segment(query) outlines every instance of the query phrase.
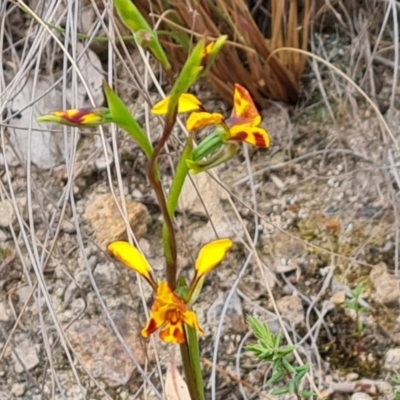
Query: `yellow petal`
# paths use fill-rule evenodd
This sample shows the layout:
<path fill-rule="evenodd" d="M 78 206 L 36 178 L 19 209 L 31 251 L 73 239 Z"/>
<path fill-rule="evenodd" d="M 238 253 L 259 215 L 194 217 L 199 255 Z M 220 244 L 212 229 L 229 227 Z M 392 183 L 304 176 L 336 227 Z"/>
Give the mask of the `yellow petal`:
<path fill-rule="evenodd" d="M 187 311 L 183 313 L 183 320 L 185 324 L 190 326 L 195 329 L 200 336 L 201 336 L 205 333 L 204 332 L 200 327 L 198 323 L 197 317 L 196 315 L 193 311 L 187 310 Z"/>
<path fill-rule="evenodd" d="M 248 120 L 251 126 L 257 126 L 261 121 L 261 117 L 257 109 L 249 92 L 242 86 L 238 84 L 235 84 L 234 89 L 233 108 L 231 118 L 232 120 L 237 119 L 243 119 Z"/>
<path fill-rule="evenodd" d="M 196 271 L 196 278 L 198 279 L 210 271 L 224 259 L 227 253 L 231 248 L 233 244 L 231 240 L 227 238 L 223 238 L 212 242 L 202 247 L 197 258 L 195 267 Z"/>
<path fill-rule="evenodd" d="M 189 93 L 183 93 L 180 97 L 178 103 L 178 113 L 184 113 L 194 111 L 201 109 L 201 104 L 200 100 L 193 95 Z M 155 104 L 151 110 L 152 113 L 156 115 L 164 115 L 167 113 L 170 99 L 170 96 L 167 96 L 166 98 L 159 102 Z"/>
<path fill-rule="evenodd" d="M 221 124 L 224 120 L 222 115 L 218 113 L 198 112 L 193 112 L 187 120 L 186 125 L 188 131 L 192 131 L 213 124 Z"/>
<path fill-rule="evenodd" d="M 146 279 L 154 288 L 156 284 L 151 274 L 152 270 L 149 264 L 144 256 L 139 252 L 137 248 L 131 245 L 130 243 L 122 241 L 118 241 L 111 243 L 108 247 L 109 252 L 116 258 L 126 266 L 132 269 L 138 273 Z"/>
<path fill-rule="evenodd" d="M 262 148 L 268 148 L 270 145 L 270 140 L 267 131 L 261 128 L 252 126 L 242 125 L 235 125 L 230 128 L 230 136 L 227 140 L 236 141 L 243 141 L 251 145 L 256 146 Z"/>

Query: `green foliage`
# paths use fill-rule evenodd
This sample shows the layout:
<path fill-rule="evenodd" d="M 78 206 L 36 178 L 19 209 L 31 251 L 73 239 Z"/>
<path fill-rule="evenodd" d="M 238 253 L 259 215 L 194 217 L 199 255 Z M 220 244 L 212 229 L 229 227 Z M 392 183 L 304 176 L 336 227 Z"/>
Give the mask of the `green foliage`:
<path fill-rule="evenodd" d="M 400 373 L 396 373 L 396 375 L 392 378 L 392 382 L 395 386 L 393 389 L 393 393 L 395 400 L 400 400 Z"/>
<path fill-rule="evenodd" d="M 167 115 L 167 119 L 171 120 L 175 116 L 178 105 L 179 98 L 183 93 L 187 92 L 190 87 L 194 84 L 199 77 L 203 69 L 202 65 L 202 61 L 204 54 L 205 49 L 205 45 L 204 40 L 200 40 L 194 48 L 190 54 L 182 68 L 181 72 L 177 78 L 171 90 L 170 94 L 170 98 Z"/>
<path fill-rule="evenodd" d="M 145 133 L 141 127 L 138 123 L 132 116 L 126 106 L 123 102 L 117 95 L 109 86 L 104 80 L 104 90 L 107 100 L 112 120 L 116 124 L 122 129 L 126 131 L 132 138 L 141 148 L 145 154 L 147 158 L 150 158 L 153 152 L 153 148 L 150 142 Z"/>
<path fill-rule="evenodd" d="M 160 43 L 156 34 L 131 0 L 114 0 L 114 5 L 121 20 L 133 33 L 135 33 L 137 42 L 144 48 L 151 52 L 153 56 L 157 59 L 165 70 L 170 70 L 171 66 L 167 57 Z"/>
<path fill-rule="evenodd" d="M 272 369 L 272 376 L 267 382 L 268 385 L 274 385 L 286 379 L 287 383 L 286 385 L 272 391 L 272 395 L 281 395 L 289 393 L 294 393 L 299 397 L 308 398 L 312 396 L 313 392 L 303 391 L 297 391 L 301 381 L 308 372 L 308 365 L 302 365 L 298 366 L 294 365 L 293 352 L 296 346 L 286 346 L 282 345 L 282 336 L 279 334 L 275 335 L 271 332 L 266 324 L 264 324 L 254 317 L 248 316 L 248 323 L 255 336 L 257 339 L 257 343 L 246 346 L 246 350 L 252 352 L 259 360 L 271 363 Z"/>
<path fill-rule="evenodd" d="M 360 299 L 364 291 L 364 286 L 363 282 L 359 282 L 355 289 L 351 290 L 350 292 L 352 296 L 352 300 L 345 301 L 344 306 L 350 310 L 354 310 L 356 314 L 355 324 L 355 328 L 354 337 L 360 338 L 363 331 L 364 327 L 360 319 L 360 315 L 368 312 L 370 307 L 362 306 L 360 304 Z"/>

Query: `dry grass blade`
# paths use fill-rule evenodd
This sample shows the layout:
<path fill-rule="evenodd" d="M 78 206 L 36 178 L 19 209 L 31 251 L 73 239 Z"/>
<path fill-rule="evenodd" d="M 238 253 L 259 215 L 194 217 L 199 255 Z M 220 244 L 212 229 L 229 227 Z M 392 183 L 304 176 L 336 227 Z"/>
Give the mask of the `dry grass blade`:
<path fill-rule="evenodd" d="M 168 3 L 160 2 L 150 4 L 147 0 L 136 0 L 136 5 L 147 15 L 154 13 L 160 15 L 168 11 L 168 16 L 162 19 L 160 30 L 169 34 L 162 38 L 163 43 L 172 59 L 177 61 L 175 67 L 179 68 L 186 56 L 193 37 L 206 36 L 212 39 L 226 33 L 230 40 L 220 54 L 209 76 L 209 80 L 212 86 L 226 101 L 231 102 L 233 82 L 246 86 L 261 107 L 267 107 L 266 97 L 295 104 L 299 95 L 299 80 L 305 67 L 306 57 L 298 53 L 283 53 L 270 57 L 271 52 L 281 47 L 307 48 L 309 24 L 311 15 L 310 0 L 299 1 L 293 0 L 283 2 L 279 0 L 271 0 L 261 7 L 257 6 L 251 12 L 245 0 L 206 2 L 188 1 L 172 1 Z M 266 19 L 269 25 L 260 27 L 253 17 L 259 13 L 263 15 L 262 25 Z"/>

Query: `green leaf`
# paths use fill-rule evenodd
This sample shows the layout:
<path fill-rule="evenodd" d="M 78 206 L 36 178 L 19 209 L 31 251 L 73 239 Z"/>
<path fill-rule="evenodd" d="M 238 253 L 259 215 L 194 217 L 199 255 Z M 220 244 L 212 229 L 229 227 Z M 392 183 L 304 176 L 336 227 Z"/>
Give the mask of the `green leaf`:
<path fill-rule="evenodd" d="M 122 129 L 126 131 L 141 148 L 149 160 L 153 152 L 153 148 L 145 133 L 139 124 L 132 116 L 123 102 L 104 80 L 103 85 L 109 108 L 112 120 L 112 121 Z"/>
<path fill-rule="evenodd" d="M 144 48 L 150 51 L 155 58 L 159 61 L 162 66 L 166 71 L 171 70 L 171 66 L 165 53 L 156 35 L 153 30 L 131 0 L 114 0 L 114 5 L 121 20 L 131 31 L 135 33 L 138 43 Z"/>
<path fill-rule="evenodd" d="M 344 305 L 347 309 L 351 309 L 355 310 L 356 308 L 356 304 L 358 304 L 353 301 L 355 300 L 349 300 L 351 301 L 346 301 L 345 300 Z"/>
<path fill-rule="evenodd" d="M 282 340 L 282 335 L 278 333 L 275 338 L 275 347 L 278 348 L 279 348 Z"/>
<path fill-rule="evenodd" d="M 295 367 L 296 374 L 297 373 L 301 373 L 305 371 L 306 373 L 309 369 L 309 367 L 306 363 L 306 365 L 303 365 Z"/>
<path fill-rule="evenodd" d="M 271 392 L 272 395 L 276 395 L 276 396 L 285 394 L 290 393 L 290 389 L 287 387 L 283 387 L 285 388 L 276 389 Z"/>
<path fill-rule="evenodd" d="M 400 385 L 400 374 L 396 374 L 392 379 L 393 383 Z"/>
<path fill-rule="evenodd" d="M 167 116 L 168 119 L 172 120 L 176 112 L 179 98 L 183 93 L 187 92 L 191 85 L 198 79 L 203 68 L 201 65 L 201 63 L 204 52 L 205 47 L 204 40 L 200 40 L 191 52 L 182 68 L 182 69 L 173 86 L 170 93 L 170 98 Z"/>
<path fill-rule="evenodd" d="M 228 38 L 228 36 L 226 35 L 222 35 L 213 43 L 211 52 L 210 53 L 207 58 L 205 67 L 201 74 L 201 76 L 203 76 L 207 74 L 214 63 L 215 60 L 222 47 Z"/>
<path fill-rule="evenodd" d="M 293 374 L 297 372 L 296 371 L 294 367 L 288 362 L 286 358 L 283 358 L 282 361 L 282 363 L 285 369 L 291 373 Z"/>
<path fill-rule="evenodd" d="M 314 394 L 314 392 L 310 391 L 300 391 L 299 393 L 301 397 L 305 398 L 309 398 L 313 396 Z"/>
<path fill-rule="evenodd" d="M 294 351 L 295 347 L 294 345 L 292 346 L 287 346 L 277 349 L 277 353 L 281 356 L 286 356 L 290 354 Z"/>
<path fill-rule="evenodd" d="M 239 146 L 235 143 L 227 143 L 222 145 L 218 151 L 207 159 L 203 161 L 196 162 L 192 160 L 186 160 L 186 163 L 192 174 L 197 174 L 206 171 L 219 165 L 233 158 L 236 154 Z M 273 343 L 270 344 L 273 346 Z"/>
<path fill-rule="evenodd" d="M 268 384 L 272 385 L 280 381 L 285 375 L 284 371 L 279 371 L 275 373 L 274 373 L 272 377 L 267 381 L 267 385 Z"/>
<path fill-rule="evenodd" d="M 295 381 L 291 381 L 290 383 L 289 381 L 288 388 L 290 392 L 290 393 L 294 393 L 296 388 L 296 384 Z"/>
<path fill-rule="evenodd" d="M 308 372 L 308 368 L 304 370 L 297 373 L 296 378 L 296 379 L 299 383 L 307 373 Z"/>

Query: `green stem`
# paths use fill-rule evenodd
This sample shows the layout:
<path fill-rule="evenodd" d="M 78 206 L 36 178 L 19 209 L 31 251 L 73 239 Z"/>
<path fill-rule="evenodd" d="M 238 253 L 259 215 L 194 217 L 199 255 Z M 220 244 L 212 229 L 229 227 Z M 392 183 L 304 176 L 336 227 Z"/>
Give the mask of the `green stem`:
<path fill-rule="evenodd" d="M 202 376 L 198 340 L 196 331 L 193 327 L 186 326 L 186 342 L 180 345 L 183 367 L 190 395 L 192 400 L 204 400 L 204 386 Z"/>
<path fill-rule="evenodd" d="M 189 350 L 191 365 L 192 370 L 191 371 L 194 377 L 196 383 L 197 391 L 201 399 L 204 400 L 204 386 L 201 367 L 200 359 L 199 344 L 197 332 L 194 328 L 187 326 L 187 333 L 189 346 Z"/>
<path fill-rule="evenodd" d="M 164 249 L 166 260 L 166 273 L 167 281 L 171 289 L 175 290 L 176 286 L 177 266 L 177 254 L 176 239 L 172 221 L 172 219 L 169 214 L 167 207 L 166 199 L 159 175 L 157 173 L 157 167 L 156 160 L 161 150 L 167 141 L 172 131 L 176 118 L 177 107 L 175 107 L 175 111 L 171 117 L 167 116 L 162 137 L 157 144 L 149 161 L 148 170 L 147 172 L 149 181 L 156 195 L 163 217 L 165 225 L 169 235 L 169 241 L 164 243 Z"/>
<path fill-rule="evenodd" d="M 186 163 L 186 160 L 192 158 L 193 144 L 192 138 L 189 137 L 184 148 L 177 166 L 175 175 L 172 182 L 167 201 L 167 206 L 169 217 L 172 219 L 174 216 L 185 179 L 189 171 L 189 168 Z M 163 229 L 163 238 L 164 248 L 168 248 L 167 243 L 169 243 L 169 237 L 170 239 L 168 228 L 164 222 Z"/>

